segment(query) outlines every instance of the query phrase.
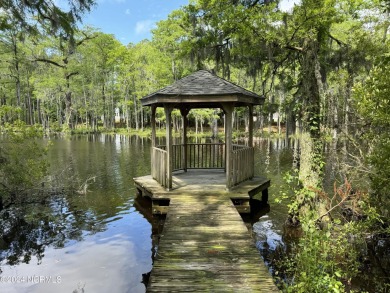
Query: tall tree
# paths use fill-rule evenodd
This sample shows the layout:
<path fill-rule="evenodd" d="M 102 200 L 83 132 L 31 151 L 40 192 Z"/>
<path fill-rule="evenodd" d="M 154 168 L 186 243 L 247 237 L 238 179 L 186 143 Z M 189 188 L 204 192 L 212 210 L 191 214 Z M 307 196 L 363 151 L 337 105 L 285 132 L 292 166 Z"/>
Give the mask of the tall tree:
<path fill-rule="evenodd" d="M 90 10 L 95 3 L 95 0 L 78 0 L 72 1 L 70 0 L 60 6 L 57 2 L 50 0 L 35 1 L 31 0 L 18 1 L 10 0 L 3 0 L 0 6 L 1 10 L 0 15 L 0 30 L 5 30 L 12 27 L 11 21 L 17 22 L 24 29 L 31 33 L 38 33 L 39 28 L 44 28 L 49 34 L 58 34 L 73 35 L 77 22 L 82 20 L 82 15 Z"/>

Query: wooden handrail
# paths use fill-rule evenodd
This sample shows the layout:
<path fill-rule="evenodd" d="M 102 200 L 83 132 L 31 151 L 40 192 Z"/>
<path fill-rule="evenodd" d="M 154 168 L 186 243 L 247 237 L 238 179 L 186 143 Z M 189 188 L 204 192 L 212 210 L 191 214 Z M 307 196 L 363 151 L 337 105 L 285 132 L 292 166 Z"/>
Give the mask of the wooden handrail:
<path fill-rule="evenodd" d="M 225 145 L 222 143 L 191 143 L 187 145 L 187 163 L 186 165 L 188 169 L 225 169 Z M 231 155 L 231 178 L 227 184 L 229 188 L 254 177 L 254 148 L 243 145 L 233 145 L 233 149 Z M 166 146 L 152 147 L 152 177 L 159 182 L 162 186 L 167 187 L 167 153 Z M 176 144 L 172 146 L 173 171 L 183 170 L 183 157 L 184 145 L 180 144 Z"/>
<path fill-rule="evenodd" d="M 153 179 L 160 183 L 163 187 L 167 187 L 167 151 L 159 147 L 152 147 L 152 171 L 151 169 Z"/>
<path fill-rule="evenodd" d="M 188 169 L 225 169 L 225 158 L 224 154 L 225 148 L 225 143 L 187 143 L 187 163 L 186 165 Z M 172 147 L 172 151 L 173 169 L 174 171 L 183 169 L 183 158 L 182 154 L 184 151 L 184 144 L 174 144 Z M 166 146 L 163 145 L 156 147 L 162 150 L 166 150 Z"/>
<path fill-rule="evenodd" d="M 188 153 L 187 161 L 187 168 L 192 169 L 221 169 L 225 168 L 224 152 L 225 146 L 223 143 L 192 143 L 187 145 L 187 155 Z"/>
<path fill-rule="evenodd" d="M 253 178 L 254 174 L 254 148 L 252 147 L 242 146 L 244 147 L 234 149 L 232 152 L 232 170 L 231 182 L 228 183 L 230 187 L 234 186 L 240 183 L 249 179 Z"/>

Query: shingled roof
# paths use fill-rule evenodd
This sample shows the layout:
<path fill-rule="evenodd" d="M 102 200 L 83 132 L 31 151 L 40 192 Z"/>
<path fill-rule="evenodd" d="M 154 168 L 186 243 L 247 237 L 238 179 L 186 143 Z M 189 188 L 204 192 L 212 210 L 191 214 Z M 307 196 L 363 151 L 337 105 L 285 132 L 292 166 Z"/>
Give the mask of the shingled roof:
<path fill-rule="evenodd" d="M 152 105 L 163 106 L 163 104 L 174 104 L 174 106 L 180 108 L 181 105 L 186 104 L 187 107 L 195 108 L 210 107 L 220 107 L 221 103 L 234 103 L 236 106 L 257 105 L 263 104 L 264 98 L 256 94 L 217 76 L 205 70 L 200 70 L 183 78 L 168 86 L 142 98 L 141 102 L 143 106 L 150 106 Z"/>

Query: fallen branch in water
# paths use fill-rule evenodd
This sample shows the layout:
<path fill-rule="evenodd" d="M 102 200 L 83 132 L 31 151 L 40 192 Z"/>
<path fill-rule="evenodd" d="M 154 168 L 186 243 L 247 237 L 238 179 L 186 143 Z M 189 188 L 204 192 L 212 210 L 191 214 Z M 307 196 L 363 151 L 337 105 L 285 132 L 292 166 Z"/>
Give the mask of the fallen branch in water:
<path fill-rule="evenodd" d="M 87 179 L 86 180 L 82 185 L 81 184 L 78 190 L 75 191 L 79 194 L 82 195 L 83 195 L 87 194 L 88 190 L 89 182 L 91 181 L 96 182 L 96 176 L 92 176 L 94 177 L 91 177 Z"/>

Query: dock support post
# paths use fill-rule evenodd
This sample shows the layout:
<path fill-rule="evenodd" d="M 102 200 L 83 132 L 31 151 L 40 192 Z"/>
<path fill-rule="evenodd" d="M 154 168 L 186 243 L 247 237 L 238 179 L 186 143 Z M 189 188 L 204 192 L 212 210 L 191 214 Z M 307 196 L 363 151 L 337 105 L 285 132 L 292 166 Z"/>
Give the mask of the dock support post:
<path fill-rule="evenodd" d="M 262 202 L 264 203 L 268 203 L 268 188 L 264 188 L 266 189 L 262 190 Z"/>

